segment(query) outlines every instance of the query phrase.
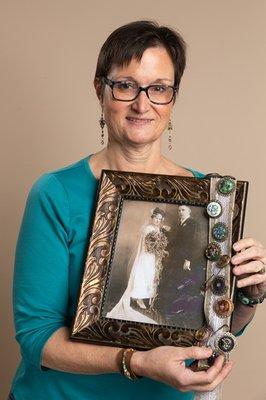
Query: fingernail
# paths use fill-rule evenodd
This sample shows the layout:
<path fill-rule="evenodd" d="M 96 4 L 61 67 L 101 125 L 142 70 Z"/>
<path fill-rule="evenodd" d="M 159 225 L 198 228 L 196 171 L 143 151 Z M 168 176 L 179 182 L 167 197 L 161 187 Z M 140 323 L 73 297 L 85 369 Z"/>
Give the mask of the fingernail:
<path fill-rule="evenodd" d="M 233 249 L 237 251 L 237 250 L 241 249 L 240 248 L 239 244 L 235 243 L 233 245 Z"/>

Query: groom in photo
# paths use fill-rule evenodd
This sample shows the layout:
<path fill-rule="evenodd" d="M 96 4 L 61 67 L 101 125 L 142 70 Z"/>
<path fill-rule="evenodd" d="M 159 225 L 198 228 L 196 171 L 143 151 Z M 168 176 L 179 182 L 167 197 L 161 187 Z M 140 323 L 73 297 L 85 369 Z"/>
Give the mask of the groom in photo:
<path fill-rule="evenodd" d="M 191 208 L 186 205 L 180 205 L 178 208 L 178 215 L 179 219 L 178 223 L 176 227 L 176 235 L 174 240 L 179 242 L 177 247 L 175 243 L 169 243 L 169 248 L 171 249 L 171 253 L 170 257 L 169 264 L 177 264 L 176 272 L 180 273 L 182 271 L 190 271 L 193 267 L 194 257 L 195 259 L 197 232 L 197 223 L 191 216 Z"/>
<path fill-rule="evenodd" d="M 157 306 L 167 319 L 167 322 L 179 322 L 179 326 L 182 327 L 182 322 L 180 323 L 180 319 L 183 313 L 186 313 L 195 308 L 195 300 L 199 297 L 201 282 L 205 273 L 203 270 L 203 252 L 199 230 L 199 224 L 192 216 L 192 210 L 190 206 L 184 205 L 179 205 L 177 209 L 177 214 L 175 208 L 175 219 L 171 225 L 171 230 L 168 238 L 169 242 L 167 249 L 169 254 L 164 261 L 164 267 L 158 291 L 158 301 Z"/>

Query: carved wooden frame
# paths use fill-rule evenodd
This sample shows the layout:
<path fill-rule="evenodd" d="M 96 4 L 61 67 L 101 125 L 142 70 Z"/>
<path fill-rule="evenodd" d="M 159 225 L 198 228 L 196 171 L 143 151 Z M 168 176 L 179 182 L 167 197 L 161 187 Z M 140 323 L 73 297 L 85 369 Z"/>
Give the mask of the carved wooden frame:
<path fill-rule="evenodd" d="M 103 170 L 98 192 L 98 197 L 92 233 L 90 240 L 87 258 L 84 271 L 76 314 L 74 319 L 70 338 L 74 340 L 97 344 L 108 345 L 120 347 L 131 347 L 144 350 L 163 345 L 184 346 L 190 346 L 196 343 L 195 334 L 197 330 L 179 328 L 106 318 L 102 317 L 100 314 L 111 255 L 115 239 L 115 234 L 120 204 L 123 199 L 132 199 L 158 202 L 194 205 L 206 207 L 210 199 L 210 181 L 209 177 L 199 178 L 149 174 Z M 237 241 L 242 235 L 248 184 L 244 181 L 237 181 L 234 212 L 232 236 L 233 242 Z"/>

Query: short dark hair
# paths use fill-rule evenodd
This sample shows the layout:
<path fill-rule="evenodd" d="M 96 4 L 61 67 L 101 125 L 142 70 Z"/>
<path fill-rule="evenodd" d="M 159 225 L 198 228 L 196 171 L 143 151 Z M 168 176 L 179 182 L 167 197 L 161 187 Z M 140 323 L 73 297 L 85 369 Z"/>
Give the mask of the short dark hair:
<path fill-rule="evenodd" d="M 158 207 L 156 207 L 156 208 L 152 210 L 151 218 L 155 218 L 159 213 L 162 217 L 163 219 L 165 216 L 165 212 L 161 209 Z"/>
<path fill-rule="evenodd" d="M 186 45 L 180 34 L 171 28 L 164 26 L 160 26 L 156 21 L 135 21 L 120 27 L 111 33 L 103 45 L 100 51 L 96 68 L 95 79 L 100 79 L 107 76 L 113 66 L 119 66 L 128 65 L 134 57 L 140 61 L 145 50 L 151 47 L 162 47 L 166 49 L 173 63 L 174 68 L 175 80 L 174 84 L 178 89 L 186 64 Z"/>

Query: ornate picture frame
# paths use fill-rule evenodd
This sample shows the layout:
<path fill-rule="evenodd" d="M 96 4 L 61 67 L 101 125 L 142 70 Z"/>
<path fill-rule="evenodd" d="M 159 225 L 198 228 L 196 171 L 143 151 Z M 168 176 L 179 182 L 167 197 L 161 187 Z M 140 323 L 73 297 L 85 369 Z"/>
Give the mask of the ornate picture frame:
<path fill-rule="evenodd" d="M 70 339 L 91 343 L 123 347 L 131 347 L 144 350 L 163 345 L 184 346 L 194 345 L 209 336 L 211 329 L 213 333 L 229 332 L 233 307 L 235 282 L 230 269 L 230 259 L 232 252 L 232 244 L 242 236 L 248 187 L 248 181 L 237 181 L 231 177 L 223 177 L 217 174 L 210 174 L 202 178 L 185 177 L 104 170 L 100 181 L 94 221 L 76 314 L 74 319 Z"/>

